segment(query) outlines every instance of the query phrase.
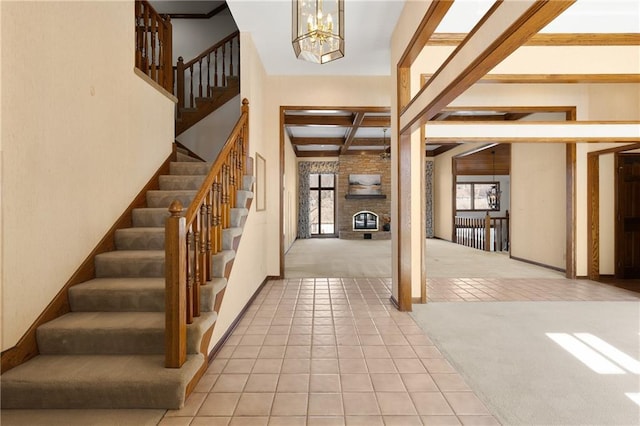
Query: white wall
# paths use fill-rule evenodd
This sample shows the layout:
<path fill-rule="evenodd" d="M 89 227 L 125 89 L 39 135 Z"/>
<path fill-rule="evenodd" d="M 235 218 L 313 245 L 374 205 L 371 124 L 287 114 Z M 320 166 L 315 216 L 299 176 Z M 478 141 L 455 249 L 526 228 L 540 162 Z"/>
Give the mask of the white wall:
<path fill-rule="evenodd" d="M 284 174 L 283 201 L 283 218 L 284 240 L 284 249 L 286 253 L 296 239 L 298 226 L 298 208 L 299 204 L 298 197 L 298 168 L 295 153 L 292 146 L 287 132 L 284 132 L 284 146 L 285 162 L 284 166 L 285 170 Z"/>
<path fill-rule="evenodd" d="M 187 130 L 176 137 L 177 140 L 207 161 L 214 161 L 224 145 L 241 114 L 241 96 L 238 95 Z"/>
<path fill-rule="evenodd" d="M 173 39 L 173 47 L 172 51 L 174 66 L 177 62 L 178 57 L 182 56 L 185 62 L 189 61 L 227 36 L 238 30 L 228 8 L 222 12 L 208 19 L 172 19 Z"/>
<path fill-rule="evenodd" d="M 266 211 L 256 211 L 256 202 L 252 204 L 235 260 L 219 315 L 214 329 L 209 352 L 224 334 L 252 296 L 273 268 L 268 262 L 268 250 L 278 250 L 277 241 L 268 238 L 269 234 L 267 220 L 271 211 L 279 212 L 279 207 L 273 197 L 273 191 L 279 192 L 278 185 L 267 184 Z M 250 34 L 242 32 L 241 37 L 242 48 L 241 55 L 241 98 L 249 100 L 249 152 L 253 158 L 258 151 L 266 160 L 267 168 L 267 182 L 277 182 L 277 168 L 278 156 L 272 154 L 272 150 L 268 149 L 263 133 L 265 100 L 264 91 L 266 75 Z"/>
<path fill-rule="evenodd" d="M 174 103 L 134 73 L 134 1 L 121 2 L 2 2 L 2 154 L 2 247 L 12 247 L 2 253 L 2 350 L 12 347 L 41 313 L 170 153 L 174 127 Z"/>
<path fill-rule="evenodd" d="M 566 177 L 565 148 L 564 144 L 513 144 L 511 155 L 511 183 L 512 187 L 510 224 L 511 256 L 558 268 L 565 270 L 566 232 L 566 194 L 564 182 Z"/>

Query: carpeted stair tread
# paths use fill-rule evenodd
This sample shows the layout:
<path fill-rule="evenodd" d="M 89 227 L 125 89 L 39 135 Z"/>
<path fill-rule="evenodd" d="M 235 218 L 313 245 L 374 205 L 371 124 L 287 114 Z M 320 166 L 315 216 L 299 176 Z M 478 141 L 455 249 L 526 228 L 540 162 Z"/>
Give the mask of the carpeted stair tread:
<path fill-rule="evenodd" d="M 74 286 L 69 289 L 69 300 L 71 311 L 78 312 L 86 311 L 121 312 L 164 312 L 165 300 L 165 278 L 97 278 Z"/>
<path fill-rule="evenodd" d="M 213 163 L 193 162 L 170 162 L 170 175 L 207 175 Z"/>
<path fill-rule="evenodd" d="M 159 184 L 160 190 L 199 190 L 206 176 L 204 175 L 161 175 L 159 178 Z"/>
<path fill-rule="evenodd" d="M 185 151 L 176 151 L 178 163 L 179 162 L 202 162 L 202 161 L 189 155 L 188 151 L 184 150 Z"/>
<path fill-rule="evenodd" d="M 164 250 L 118 250 L 99 254 L 95 258 L 96 277 L 100 278 L 105 277 L 164 277 L 165 254 Z"/>
<path fill-rule="evenodd" d="M 240 208 L 246 208 L 251 205 L 250 204 L 253 199 L 253 192 L 244 190 L 238 190 L 237 192 L 236 205 L 235 207 Z"/>
<path fill-rule="evenodd" d="M 163 207 L 168 208 L 173 201 L 176 200 L 180 201 L 185 208 L 186 209 L 196 196 L 198 190 L 149 190 L 146 195 L 147 205 L 149 207 Z"/>
<path fill-rule="evenodd" d="M 165 232 L 164 227 L 134 227 L 132 228 L 124 228 L 116 230 L 115 235 L 115 243 L 118 250 L 164 250 Z"/>
<path fill-rule="evenodd" d="M 255 176 L 249 175 L 244 175 L 243 178 L 243 183 L 242 190 L 251 191 L 253 191 L 253 186 L 255 182 Z"/>
<path fill-rule="evenodd" d="M 231 208 L 231 214 L 230 223 L 231 227 L 243 227 L 249 212 L 248 209 L 243 207 L 244 208 Z"/>
<path fill-rule="evenodd" d="M 37 335 L 39 351 L 44 354 L 164 354 L 164 344 L 165 314 L 161 312 L 71 312 L 44 324 L 37 329 Z"/>
<path fill-rule="evenodd" d="M 25 363 L 3 374 L 1 384 L 1 404 L 3 409 L 20 408 L 165 408 L 180 409 L 184 404 L 186 386 L 204 363 L 204 356 L 200 354 L 188 355 L 186 363 L 178 369 L 164 367 L 164 355 L 40 355 Z"/>
<path fill-rule="evenodd" d="M 163 354 L 165 350 L 164 338 L 165 324 L 165 312 L 71 312 L 42 325 L 37 330 L 38 345 L 40 353 L 47 355 L 56 354 Z M 200 340 L 203 334 L 216 320 L 217 314 L 213 312 L 204 312 L 198 317 L 194 318 L 194 323 L 187 325 L 187 353 L 198 353 Z"/>
<path fill-rule="evenodd" d="M 242 235 L 243 228 L 239 227 L 233 227 L 229 228 L 223 229 L 222 234 L 222 246 L 223 250 L 234 250 L 237 248 L 234 243 L 238 242 L 235 240 Z"/>
<path fill-rule="evenodd" d="M 69 289 L 69 301 L 72 312 L 91 312 L 95 311 L 108 312 L 164 312 L 165 300 L 165 278 L 97 278 L 74 286 Z M 208 312 L 213 311 L 214 301 L 219 288 L 226 286 L 226 280 L 222 278 L 213 278 L 212 281 L 201 287 L 201 312 Z"/>
<path fill-rule="evenodd" d="M 137 208 L 132 210 L 132 222 L 134 227 L 162 227 L 164 228 L 166 220 L 169 216 L 168 208 L 164 207 L 150 208 Z"/>
<path fill-rule="evenodd" d="M 225 277 L 225 271 L 228 263 L 233 261 L 235 258 L 235 251 L 231 250 L 223 250 L 218 253 L 212 256 L 212 273 L 213 277 Z"/>

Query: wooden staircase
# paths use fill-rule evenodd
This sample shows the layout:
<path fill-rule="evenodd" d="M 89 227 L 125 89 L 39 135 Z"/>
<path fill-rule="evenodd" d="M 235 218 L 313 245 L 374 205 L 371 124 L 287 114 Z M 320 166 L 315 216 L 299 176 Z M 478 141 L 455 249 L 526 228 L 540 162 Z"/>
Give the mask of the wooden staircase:
<path fill-rule="evenodd" d="M 159 189 L 146 191 L 146 206 L 132 210 L 132 226 L 115 231 L 114 250 L 95 255 L 95 277 L 68 290 L 70 312 L 38 326 L 36 334 L 39 355 L 3 373 L 0 382 L 2 408 L 179 408 L 206 369 L 209 343 L 253 196 L 252 162 L 247 157 L 248 102 L 244 101 L 242 115 L 219 157 L 213 164 L 205 163 L 178 151 L 168 174 L 159 176 Z M 186 211 L 176 208 L 179 203 L 189 207 Z M 175 222 L 183 225 L 176 234 Z"/>

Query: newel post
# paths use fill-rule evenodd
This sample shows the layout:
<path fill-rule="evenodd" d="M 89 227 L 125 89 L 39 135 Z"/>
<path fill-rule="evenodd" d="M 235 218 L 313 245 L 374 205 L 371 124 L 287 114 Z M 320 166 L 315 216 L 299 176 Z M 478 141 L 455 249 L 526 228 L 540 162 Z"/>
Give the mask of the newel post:
<path fill-rule="evenodd" d="M 185 92 L 184 85 L 185 81 L 184 74 L 185 67 L 184 66 L 183 57 L 179 56 L 177 64 L 176 79 L 176 96 L 178 99 L 178 113 L 185 105 L 185 95 L 184 90 Z"/>
<path fill-rule="evenodd" d="M 241 113 L 246 116 L 245 120 L 244 129 L 242 133 L 242 142 L 243 164 L 243 173 L 247 173 L 246 166 L 246 162 L 249 155 L 248 149 L 249 127 L 249 102 L 247 98 L 243 98 L 242 102 Z"/>
<path fill-rule="evenodd" d="M 489 212 L 486 212 L 484 225 L 485 237 L 484 242 L 485 240 L 485 245 L 484 250 L 487 251 L 491 251 L 491 218 L 489 214 Z"/>
<path fill-rule="evenodd" d="M 166 313 L 165 346 L 165 368 L 180 368 L 186 360 L 186 227 L 186 219 L 182 217 L 183 205 L 177 200 L 172 202 L 169 208 L 170 216 L 166 221 L 165 230 L 165 309 Z"/>

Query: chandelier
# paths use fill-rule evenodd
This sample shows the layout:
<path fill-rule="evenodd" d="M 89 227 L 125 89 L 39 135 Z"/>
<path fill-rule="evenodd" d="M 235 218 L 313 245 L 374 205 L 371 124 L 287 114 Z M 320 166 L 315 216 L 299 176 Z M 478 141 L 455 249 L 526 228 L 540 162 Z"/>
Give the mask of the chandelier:
<path fill-rule="evenodd" d="M 344 57 L 344 0 L 293 0 L 292 27 L 292 44 L 297 58 L 315 63 L 322 64 Z"/>
<path fill-rule="evenodd" d="M 501 193 L 496 182 L 487 190 L 486 194 L 488 207 L 491 210 L 500 210 L 500 197 Z M 493 181 L 495 182 L 495 150 L 490 151 L 492 155 L 493 175 Z"/>
<path fill-rule="evenodd" d="M 386 139 L 386 133 L 388 129 L 384 128 L 383 131 L 383 151 L 384 152 L 380 153 L 380 159 L 391 159 L 390 146 L 387 148 Z"/>

